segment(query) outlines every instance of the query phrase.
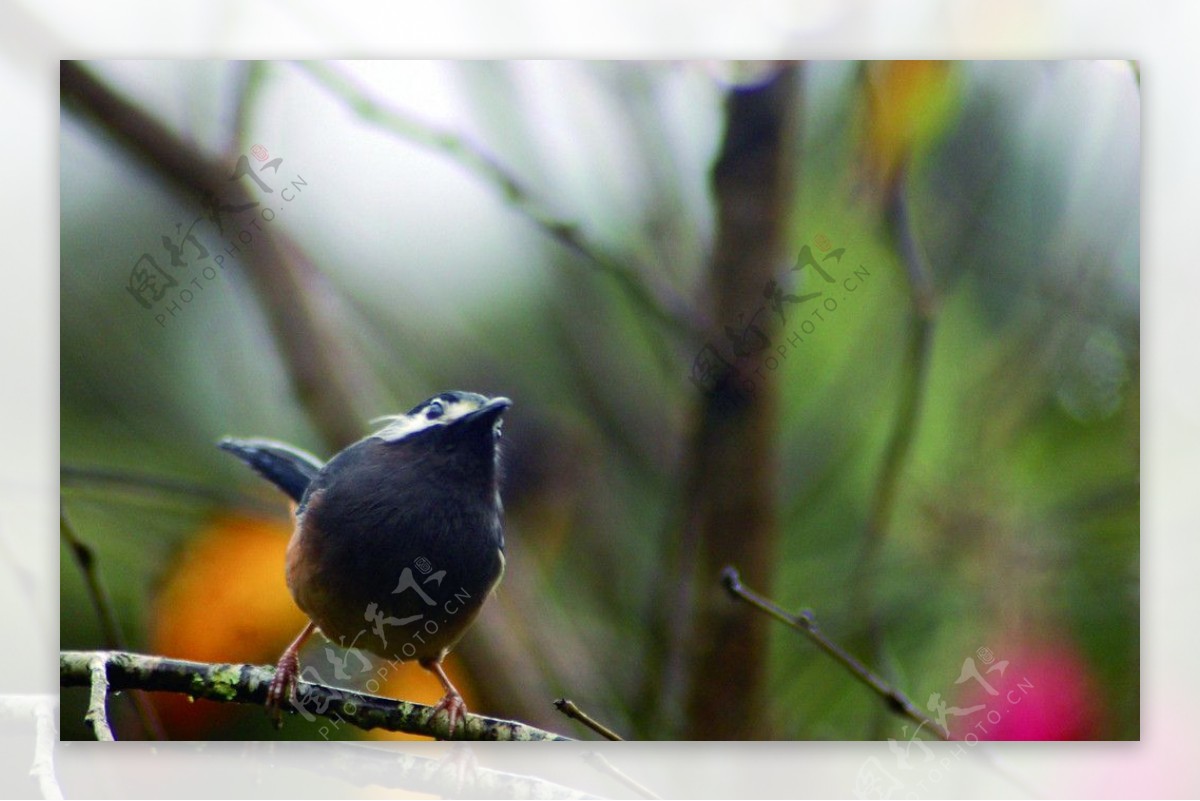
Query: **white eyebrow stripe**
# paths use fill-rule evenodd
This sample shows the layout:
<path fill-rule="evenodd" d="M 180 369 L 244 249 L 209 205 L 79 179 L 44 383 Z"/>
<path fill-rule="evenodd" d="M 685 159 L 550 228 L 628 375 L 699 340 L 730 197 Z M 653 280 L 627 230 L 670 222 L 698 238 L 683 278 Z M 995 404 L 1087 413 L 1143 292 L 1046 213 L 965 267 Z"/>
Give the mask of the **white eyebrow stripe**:
<path fill-rule="evenodd" d="M 418 432 L 443 423 L 437 420 L 429 421 L 420 416 L 399 415 L 389 418 L 391 422 L 386 426 L 370 436 L 387 441 L 397 441 Z"/>
<path fill-rule="evenodd" d="M 479 408 L 479 405 L 466 401 L 448 402 L 438 397 L 445 410 L 442 416 L 431 420 L 425 417 L 425 406 L 412 415 L 401 415 L 387 416 L 377 419 L 381 421 L 389 421 L 389 424 L 369 437 L 391 442 L 398 441 L 419 432 L 438 426 L 444 426 Z"/>

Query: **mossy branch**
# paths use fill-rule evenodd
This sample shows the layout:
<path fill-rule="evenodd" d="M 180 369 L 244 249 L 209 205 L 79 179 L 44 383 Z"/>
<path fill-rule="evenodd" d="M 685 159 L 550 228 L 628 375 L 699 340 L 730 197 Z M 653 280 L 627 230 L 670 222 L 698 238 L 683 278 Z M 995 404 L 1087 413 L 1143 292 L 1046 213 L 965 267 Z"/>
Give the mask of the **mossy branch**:
<path fill-rule="evenodd" d="M 247 664 L 209 664 L 126 652 L 84 651 L 62 651 L 60 655 L 60 682 L 62 687 L 91 687 L 93 696 L 109 691 L 140 690 L 180 693 L 217 702 L 264 704 L 274 668 Z M 432 737 L 445 737 L 445 720 L 434 721 L 434 707 L 300 681 L 297 690 L 297 704 L 285 707 L 291 713 L 302 709 L 305 713 L 367 730 L 376 728 Z M 456 739 L 475 740 L 531 741 L 565 740 L 569 738 L 518 722 L 467 714 Z M 104 667 L 101 676 L 107 681 L 107 690 L 98 690 L 93 669 L 98 663 Z"/>

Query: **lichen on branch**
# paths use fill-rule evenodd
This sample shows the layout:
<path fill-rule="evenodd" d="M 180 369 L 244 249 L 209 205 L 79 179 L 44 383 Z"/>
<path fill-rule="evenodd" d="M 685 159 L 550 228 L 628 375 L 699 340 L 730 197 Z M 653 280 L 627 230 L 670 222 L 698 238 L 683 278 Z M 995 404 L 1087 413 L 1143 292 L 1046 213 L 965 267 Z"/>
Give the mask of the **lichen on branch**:
<path fill-rule="evenodd" d="M 246 664 L 210 664 L 118 651 L 62 651 L 60 655 L 60 683 L 62 687 L 94 687 L 93 668 L 98 660 L 103 664 L 108 691 L 143 690 L 180 693 L 217 702 L 263 705 L 274 670 L 270 667 Z M 297 690 L 297 704 L 287 706 L 289 711 L 349 724 L 365 730 L 374 728 L 442 738 L 447 734 L 444 718 L 434 719 L 434 708 L 426 705 L 390 699 L 301 681 Z M 457 739 L 472 740 L 538 741 L 570 739 L 560 735 L 518 722 L 468 714 L 459 730 Z"/>

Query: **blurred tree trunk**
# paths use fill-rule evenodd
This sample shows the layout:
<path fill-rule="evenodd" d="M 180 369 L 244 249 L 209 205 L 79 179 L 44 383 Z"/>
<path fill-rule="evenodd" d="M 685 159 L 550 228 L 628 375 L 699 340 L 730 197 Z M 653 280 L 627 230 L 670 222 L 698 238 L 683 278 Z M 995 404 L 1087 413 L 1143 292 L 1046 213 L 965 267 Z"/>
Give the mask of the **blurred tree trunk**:
<path fill-rule="evenodd" d="M 762 361 L 774 351 L 772 319 L 777 315 L 765 303 L 764 291 L 786 263 L 788 213 L 793 195 L 800 83 L 799 66 L 787 65 L 756 86 L 732 88 L 727 99 L 724 140 L 711 176 L 717 208 L 717 233 L 710 273 L 712 330 L 707 341 L 723 352 L 739 336 L 745 358 L 719 372 L 703 397 L 690 442 L 685 524 L 682 538 L 685 558 L 694 562 L 686 574 L 693 584 L 684 735 L 690 739 L 761 739 L 769 737 L 762 701 L 766 674 L 766 618 L 742 604 L 733 603 L 718 582 L 723 565 L 735 564 L 750 584 L 770 589 L 777 546 L 775 438 L 778 400 L 775 382 Z"/>

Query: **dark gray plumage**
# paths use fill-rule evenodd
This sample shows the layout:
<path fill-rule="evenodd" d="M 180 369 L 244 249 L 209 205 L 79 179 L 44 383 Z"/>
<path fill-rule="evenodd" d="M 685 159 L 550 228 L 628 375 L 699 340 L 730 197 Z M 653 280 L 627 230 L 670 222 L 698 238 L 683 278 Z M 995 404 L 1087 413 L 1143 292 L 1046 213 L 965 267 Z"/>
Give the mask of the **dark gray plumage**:
<path fill-rule="evenodd" d="M 511 401 L 462 392 L 449 392 L 433 397 L 403 415 L 389 418 L 389 425 L 343 450 L 324 465 L 309 453 L 269 440 L 223 440 L 220 446 L 244 461 L 298 502 L 296 527 L 287 552 L 287 581 L 296 602 L 313 621 L 282 656 L 267 701 L 274 715 L 294 690 L 299 648 L 316 627 L 337 644 L 364 649 L 393 661 L 417 660 L 439 678 L 447 692 L 438 708 L 447 712 L 452 733 L 465 708 L 439 663 L 471 624 L 504 572 L 504 544 L 498 470 L 498 441 L 501 417 Z"/>

